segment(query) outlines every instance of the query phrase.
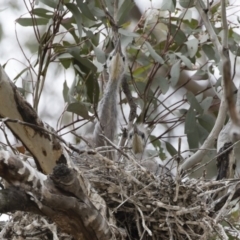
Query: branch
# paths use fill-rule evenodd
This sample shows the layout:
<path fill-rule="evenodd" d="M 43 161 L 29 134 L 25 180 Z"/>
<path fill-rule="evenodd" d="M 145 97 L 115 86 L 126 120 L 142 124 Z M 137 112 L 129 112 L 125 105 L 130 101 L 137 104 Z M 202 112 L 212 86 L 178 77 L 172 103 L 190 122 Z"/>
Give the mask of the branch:
<path fill-rule="evenodd" d="M 62 148 L 59 141 L 53 135 L 47 134 L 45 132 L 29 126 L 24 126 L 17 123 L 6 123 L 12 132 L 23 144 L 33 156 L 37 166 L 39 170 L 45 173 L 50 173 L 56 164 L 60 159 L 65 162 L 66 162 L 62 156 Z M 18 91 L 15 85 L 11 81 L 6 74 L 3 68 L 0 65 L 0 117 L 3 118 L 8 117 L 14 119 L 20 120 L 42 128 L 50 128 L 44 124 L 30 104 L 25 101 Z"/>
<path fill-rule="evenodd" d="M 203 158 L 207 152 L 207 149 L 211 148 L 214 144 L 216 138 L 217 139 L 220 132 L 224 124 L 226 117 L 227 107 L 226 103 L 225 98 L 222 98 L 217 118 L 214 126 L 208 137 L 204 142 L 201 148 L 201 150 L 199 150 L 184 162 L 181 167 L 181 170 L 186 170 L 190 168 L 198 163 L 202 161 Z M 221 53 L 221 57 L 222 63 L 225 59 L 225 57 L 222 50 L 223 50 L 222 46 L 219 41 L 217 36 L 210 22 L 206 11 L 203 10 L 202 6 L 204 6 L 204 4 L 202 0 L 198 0 L 196 4 L 196 7 L 199 13 L 203 20 L 205 26 L 216 49 L 216 53 L 218 56 L 220 52 Z M 224 67 L 222 64 L 222 74 L 224 71 Z M 225 94 L 224 91 L 224 87 L 223 90 L 223 95 Z"/>
<path fill-rule="evenodd" d="M 60 164 L 55 167 L 53 173 L 48 177 L 34 169 L 29 165 L 17 157 L 12 155 L 5 151 L 0 151 L 0 176 L 4 178 L 8 183 L 14 186 L 17 186 L 29 195 L 34 204 L 37 205 L 41 212 L 52 220 L 60 227 L 62 231 L 71 234 L 76 239 L 91 239 L 95 240 L 102 239 L 112 239 L 112 233 L 107 221 L 100 213 L 87 196 L 88 191 L 86 188 L 87 184 L 77 170 L 69 169 L 64 164 Z M 101 201 L 100 195 L 98 200 Z"/>
<path fill-rule="evenodd" d="M 0 191 L 0 213 L 5 213 L 17 211 L 31 212 L 34 213 L 41 215 L 42 215 L 42 213 L 39 209 L 36 203 L 35 203 L 31 200 L 29 195 L 28 195 L 23 191 L 15 187 L 9 187 L 11 188 L 4 189 Z"/>

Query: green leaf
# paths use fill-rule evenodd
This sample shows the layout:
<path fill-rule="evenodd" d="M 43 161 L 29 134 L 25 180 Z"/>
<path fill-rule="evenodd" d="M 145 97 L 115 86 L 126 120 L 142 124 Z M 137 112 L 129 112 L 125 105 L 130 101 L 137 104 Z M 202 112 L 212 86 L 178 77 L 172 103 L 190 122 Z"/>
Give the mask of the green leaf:
<path fill-rule="evenodd" d="M 132 72 L 133 76 L 134 77 L 138 77 L 138 76 L 143 74 L 144 73 L 145 73 L 149 70 L 152 65 L 150 64 L 149 64 L 145 66 L 141 66 L 137 68 Z"/>
<path fill-rule="evenodd" d="M 89 102 L 95 105 L 98 103 L 99 97 L 99 86 L 96 75 L 92 74 L 90 74 L 85 83 L 86 84 L 87 94 Z"/>
<path fill-rule="evenodd" d="M 151 143 L 152 141 L 152 144 L 158 153 L 161 160 L 165 160 L 166 159 L 166 155 L 164 150 L 162 146 L 162 144 L 159 139 L 155 140 L 156 138 L 155 136 L 151 135 L 149 136 Z"/>
<path fill-rule="evenodd" d="M 187 38 L 184 33 L 179 27 L 179 26 L 172 24 L 170 26 L 170 32 L 172 36 L 173 37 L 175 42 L 179 45 L 182 45 L 186 40 L 187 42 Z"/>
<path fill-rule="evenodd" d="M 185 43 L 187 46 L 188 51 L 190 59 L 191 58 L 193 58 L 197 52 L 198 50 L 198 45 L 199 41 L 196 39 L 192 39 L 190 40 Z"/>
<path fill-rule="evenodd" d="M 40 17 L 49 19 L 53 17 L 53 12 L 47 10 L 43 8 L 36 8 L 32 10 L 32 14 L 33 14 Z"/>
<path fill-rule="evenodd" d="M 170 82 L 172 87 L 175 87 L 178 82 L 180 74 L 180 60 L 176 62 L 172 67 L 170 73 L 171 77 Z"/>
<path fill-rule="evenodd" d="M 153 84 L 157 84 L 160 88 L 162 92 L 163 96 L 166 92 L 167 94 L 167 92 L 169 88 L 169 82 L 165 77 L 161 76 L 156 76 L 155 78 L 154 76 Z"/>
<path fill-rule="evenodd" d="M 96 47 L 94 47 L 94 52 L 97 58 L 98 62 L 102 63 L 103 65 L 106 61 L 105 53 L 100 49 L 101 48 Z"/>
<path fill-rule="evenodd" d="M 28 70 L 29 70 L 29 67 L 25 67 L 27 68 L 24 68 L 21 72 L 16 75 L 16 77 L 14 77 L 13 81 L 19 78 L 22 74 Z"/>
<path fill-rule="evenodd" d="M 100 18 L 106 17 L 105 16 L 105 14 L 103 10 L 99 8 L 94 6 L 93 4 L 95 3 L 93 1 L 88 4 L 90 5 L 88 5 L 91 10 L 93 16 Z"/>
<path fill-rule="evenodd" d="M 20 18 L 15 21 L 22 26 L 26 27 L 31 26 L 42 25 L 46 25 L 49 21 L 48 19 L 44 18 L 35 18 L 34 20 L 31 18 Z"/>
<path fill-rule="evenodd" d="M 193 108 L 191 106 L 187 113 L 185 119 L 185 134 L 193 133 L 195 132 L 196 124 L 196 114 Z"/>
<path fill-rule="evenodd" d="M 205 114 L 207 112 L 212 103 L 213 99 L 213 97 L 209 96 L 210 97 L 206 97 L 200 104 Z"/>
<path fill-rule="evenodd" d="M 201 125 L 203 127 L 209 132 L 211 132 L 212 129 L 215 123 L 215 121 L 216 119 L 212 116 L 208 114 L 204 114 L 198 117 L 198 121 Z"/>
<path fill-rule="evenodd" d="M 123 1 L 123 3 L 120 7 L 118 11 L 118 24 L 121 25 L 125 22 L 126 18 L 131 10 L 135 4 L 134 1 Z"/>
<path fill-rule="evenodd" d="M 168 151 L 171 156 L 174 156 L 178 154 L 177 150 L 174 148 L 170 142 L 165 142 L 167 151 Z"/>
<path fill-rule="evenodd" d="M 76 43 L 79 43 L 79 37 L 76 35 L 74 27 L 71 23 L 64 22 L 62 21 L 61 23 L 64 28 L 72 35 Z"/>
<path fill-rule="evenodd" d="M 163 0 L 160 6 L 161 11 L 167 11 L 174 12 L 175 10 L 176 4 L 176 0 Z"/>
<path fill-rule="evenodd" d="M 203 52 L 205 53 L 209 60 L 214 60 L 215 62 L 219 62 L 219 59 L 218 59 L 215 51 L 211 45 L 206 44 L 205 43 L 202 47 Z"/>
<path fill-rule="evenodd" d="M 61 11 L 65 10 L 64 9 L 63 6 L 59 0 L 40 0 L 40 2 L 41 2 L 48 6 L 52 8 L 57 9 Z"/>
<path fill-rule="evenodd" d="M 84 2 L 84 4 L 82 0 L 77 0 L 77 4 L 80 9 L 82 13 L 83 14 L 88 18 L 94 21 L 96 21 L 96 20 L 94 16 L 88 6 L 87 2 Z"/>
<path fill-rule="evenodd" d="M 121 28 L 118 30 L 119 33 L 125 36 L 130 37 L 139 37 L 139 34 L 135 33 L 125 29 Z"/>
<path fill-rule="evenodd" d="M 66 51 L 69 53 L 78 61 L 83 65 L 94 72 L 94 74 L 97 70 L 96 66 L 90 61 L 86 58 L 81 57 L 80 54 L 80 49 L 76 47 L 72 47 L 74 48 L 70 48 Z"/>
<path fill-rule="evenodd" d="M 188 133 L 187 136 L 187 140 L 189 145 L 189 149 L 193 151 L 193 152 L 197 151 L 197 150 L 199 147 L 199 134 L 197 128 L 197 127 L 195 128 L 193 133 Z"/>
<path fill-rule="evenodd" d="M 180 53 L 175 53 L 182 61 L 189 69 L 192 69 L 192 64 L 190 60 L 185 56 Z"/>
<path fill-rule="evenodd" d="M 71 66 L 72 60 L 71 58 L 58 58 L 61 63 L 65 69 L 67 69 Z"/>
<path fill-rule="evenodd" d="M 234 55 L 239 56 L 240 56 L 240 50 L 238 42 L 234 41 L 233 39 L 229 39 L 229 48 Z"/>
<path fill-rule="evenodd" d="M 187 92 L 187 99 L 190 104 L 191 108 L 195 109 L 200 115 L 203 111 L 202 107 L 201 106 L 196 99 L 193 93 L 191 92 Z"/>
<path fill-rule="evenodd" d="M 80 39 L 82 35 L 82 21 L 81 14 L 79 10 L 76 6 L 76 5 L 72 3 L 68 3 L 66 4 L 65 4 L 69 10 L 70 10 L 73 15 L 73 16 L 76 21 L 78 29 L 79 37 Z"/>
<path fill-rule="evenodd" d="M 67 85 L 66 81 L 65 79 L 63 86 L 63 92 L 62 92 L 65 104 L 67 102 L 69 102 L 68 93 L 69 93 L 69 89 Z"/>
<path fill-rule="evenodd" d="M 164 64 L 164 61 L 161 56 L 157 54 L 155 50 L 154 50 L 150 44 L 151 43 L 145 42 L 145 44 L 147 47 L 151 56 L 152 56 L 155 61 L 161 63 L 159 64 Z"/>
<path fill-rule="evenodd" d="M 189 146 L 190 149 L 194 149 L 198 148 L 199 138 L 199 136 L 196 125 L 196 114 L 193 108 L 191 106 L 187 113 L 185 119 L 185 133 L 187 136 L 187 138 Z"/>
<path fill-rule="evenodd" d="M 83 102 L 75 102 L 68 105 L 70 106 L 67 107 L 67 111 L 74 113 L 84 118 L 85 119 L 91 119 L 91 118 L 88 113 L 88 106 L 90 105 Z"/>
<path fill-rule="evenodd" d="M 196 123 L 197 128 L 199 136 L 199 140 L 202 145 L 208 136 L 209 134 L 209 132 L 198 123 Z"/>

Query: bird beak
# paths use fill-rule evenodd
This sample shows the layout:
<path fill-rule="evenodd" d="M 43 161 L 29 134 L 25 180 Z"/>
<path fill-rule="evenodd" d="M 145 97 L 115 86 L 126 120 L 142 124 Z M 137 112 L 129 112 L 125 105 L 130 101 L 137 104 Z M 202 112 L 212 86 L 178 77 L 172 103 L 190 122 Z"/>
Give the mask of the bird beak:
<path fill-rule="evenodd" d="M 138 130 L 136 125 L 134 125 L 134 134 L 138 134 Z"/>
<path fill-rule="evenodd" d="M 121 42 L 120 37 L 119 37 L 115 46 L 114 56 L 115 55 L 118 53 L 121 55 L 122 55 Z"/>

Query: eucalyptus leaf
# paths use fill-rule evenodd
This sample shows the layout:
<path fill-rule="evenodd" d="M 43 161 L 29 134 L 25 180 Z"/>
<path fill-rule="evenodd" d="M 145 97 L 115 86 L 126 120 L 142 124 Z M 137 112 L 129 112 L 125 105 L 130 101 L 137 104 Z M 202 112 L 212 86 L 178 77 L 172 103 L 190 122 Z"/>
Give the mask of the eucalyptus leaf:
<path fill-rule="evenodd" d="M 211 132 L 212 129 L 215 123 L 215 121 L 216 119 L 212 116 L 208 114 L 204 114 L 198 117 L 198 121 L 201 125 L 202 126 L 209 132 Z"/>
<path fill-rule="evenodd" d="M 65 79 L 63 86 L 63 92 L 62 92 L 65 104 L 67 101 L 69 104 L 69 100 L 68 95 L 69 89 L 67 85 L 66 81 Z"/>
<path fill-rule="evenodd" d="M 185 119 L 185 134 L 193 133 L 195 132 L 196 124 L 196 113 L 192 107 L 191 106 L 187 113 Z"/>
<path fill-rule="evenodd" d="M 198 50 L 198 45 L 199 41 L 196 39 L 192 39 L 188 41 L 184 44 L 186 44 L 188 49 L 189 57 L 192 58 L 194 57 Z"/>
<path fill-rule="evenodd" d="M 63 22 L 61 23 L 64 28 L 71 34 L 77 44 L 79 41 L 79 37 L 76 35 L 74 27 L 71 23 Z"/>
<path fill-rule="evenodd" d="M 152 56 L 155 61 L 161 63 L 159 64 L 164 64 L 164 61 L 161 56 L 156 53 L 156 52 L 150 44 L 151 43 L 145 42 L 145 44 L 147 47 L 151 56 Z"/>
<path fill-rule="evenodd" d="M 88 2 L 84 2 L 81 0 L 76 0 L 77 2 L 77 4 L 80 9 L 82 13 L 83 14 L 88 18 L 94 21 L 96 21 L 95 17 L 94 16 L 89 8 L 88 4 L 86 3 Z"/>
<path fill-rule="evenodd" d="M 145 73 L 150 69 L 151 65 L 149 64 L 146 66 L 141 66 L 135 69 L 132 73 L 133 77 L 138 77 L 138 76 L 143 74 L 144 73 Z"/>
<path fill-rule="evenodd" d="M 177 151 L 173 146 L 171 143 L 166 141 L 165 143 L 167 151 L 168 151 L 171 156 L 173 156 L 177 155 L 178 152 Z"/>
<path fill-rule="evenodd" d="M 14 77 L 13 81 L 17 79 L 25 72 L 29 70 L 29 67 L 27 67 L 25 68 L 21 71 Z"/>
<path fill-rule="evenodd" d="M 213 97 L 209 96 L 205 98 L 200 104 L 204 111 L 204 113 L 206 113 L 211 105 L 213 100 Z"/>
<path fill-rule="evenodd" d="M 187 134 L 187 140 L 189 145 L 189 149 L 193 151 L 193 152 L 197 151 L 197 150 L 199 147 L 199 141 L 200 143 L 199 137 L 199 133 L 197 127 L 196 129 L 195 127 L 194 132 L 190 133 Z"/>
<path fill-rule="evenodd" d="M 105 53 L 99 48 L 97 47 L 94 47 L 94 51 L 95 55 L 97 58 L 98 62 L 102 63 L 103 65 L 106 61 Z"/>
<path fill-rule="evenodd" d="M 132 32 L 132 31 L 121 28 L 118 30 L 119 33 L 125 36 L 130 37 L 139 37 L 139 34 Z"/>
<path fill-rule="evenodd" d="M 89 116 L 88 111 L 88 104 L 81 102 L 73 102 L 75 103 L 70 103 L 68 107 L 67 106 L 67 111 L 74 113 L 84 118 L 85 119 L 91 119 L 91 116 Z"/>
<path fill-rule="evenodd" d="M 188 69 L 192 69 L 192 64 L 190 60 L 185 56 L 180 53 L 175 53 L 182 61 L 188 68 Z"/>
<path fill-rule="evenodd" d="M 82 19 L 81 14 L 79 10 L 75 4 L 71 3 L 66 3 L 68 4 L 65 4 L 71 13 L 72 13 L 75 20 L 77 24 L 79 36 L 80 39 L 82 36 Z"/>
<path fill-rule="evenodd" d="M 58 58 L 60 62 L 65 69 L 67 69 L 71 66 L 72 60 L 73 59 L 65 58 Z"/>
<path fill-rule="evenodd" d="M 118 11 L 118 24 L 121 25 L 125 22 L 126 18 L 131 10 L 135 4 L 134 1 L 123 1 L 123 3 L 120 7 Z"/>
<path fill-rule="evenodd" d="M 53 12 L 51 11 L 49 11 L 43 8 L 36 8 L 32 10 L 32 14 L 43 18 L 47 18 L 48 19 L 53 17 Z"/>
<path fill-rule="evenodd" d="M 206 44 L 205 43 L 202 47 L 203 52 L 205 53 L 209 60 L 213 60 L 217 62 L 219 62 L 219 59 L 218 59 L 215 51 L 211 45 Z"/>
<path fill-rule="evenodd" d="M 80 54 L 80 49 L 76 47 L 72 47 L 74 48 L 70 48 L 67 50 L 68 52 L 69 53 L 78 61 L 86 67 L 94 72 L 98 71 L 97 70 L 96 66 L 92 63 L 89 59 L 81 57 Z"/>
<path fill-rule="evenodd" d="M 175 87 L 178 82 L 180 75 L 180 60 L 176 62 L 172 67 L 170 73 L 171 76 L 170 81 L 172 87 Z"/>
<path fill-rule="evenodd" d="M 86 85 L 87 90 L 87 94 L 89 102 L 95 105 L 97 105 L 99 98 L 100 91 L 99 86 L 96 75 L 92 74 L 90 74 L 87 79 L 85 83 Z"/>
<path fill-rule="evenodd" d="M 43 18 L 35 18 L 34 20 L 31 18 L 20 18 L 15 21 L 22 26 L 27 27 L 32 26 L 30 27 L 37 25 L 46 25 L 48 23 L 49 19 Z"/>
<path fill-rule="evenodd" d="M 186 97 L 187 95 L 187 99 L 190 104 L 190 107 L 194 109 L 200 114 L 204 113 L 203 112 L 203 110 L 201 106 L 196 99 L 193 93 L 191 92 L 187 92 Z"/>
<path fill-rule="evenodd" d="M 58 0 L 41 0 L 39 1 L 50 7 L 54 9 L 59 9 L 57 10 L 63 11 L 64 9 L 62 3 Z"/>
<path fill-rule="evenodd" d="M 187 38 L 184 32 L 180 29 L 178 25 L 170 24 L 170 32 L 172 36 L 173 37 L 175 42 L 179 45 L 183 44 L 186 40 L 187 42 Z"/>
<path fill-rule="evenodd" d="M 166 155 L 163 146 L 162 148 L 162 144 L 160 140 L 158 139 L 156 139 L 156 137 L 152 135 L 149 136 L 151 143 L 152 141 L 152 144 L 158 153 L 161 160 L 165 160 L 166 159 Z"/>
<path fill-rule="evenodd" d="M 174 12 L 176 7 L 176 0 L 162 0 L 160 7 L 161 11 L 167 11 Z"/>
<path fill-rule="evenodd" d="M 169 89 L 169 82 L 165 77 L 161 76 L 157 77 L 159 78 L 159 85 L 163 95 L 167 93 Z"/>
<path fill-rule="evenodd" d="M 209 134 L 209 132 L 198 123 L 196 123 L 197 129 L 199 136 L 199 141 L 202 145 L 204 142 L 207 138 Z"/>
<path fill-rule="evenodd" d="M 195 111 L 191 106 L 187 113 L 185 119 L 185 133 L 186 133 L 189 146 L 189 148 L 193 150 L 194 149 L 198 148 L 199 140 L 199 135 L 196 126 L 196 113 Z"/>

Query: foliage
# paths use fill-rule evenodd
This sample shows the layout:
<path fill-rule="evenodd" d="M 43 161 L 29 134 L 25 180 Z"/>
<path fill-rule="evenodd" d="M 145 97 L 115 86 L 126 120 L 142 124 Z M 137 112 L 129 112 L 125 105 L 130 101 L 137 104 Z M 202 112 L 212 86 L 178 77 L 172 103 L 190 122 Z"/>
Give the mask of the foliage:
<path fill-rule="evenodd" d="M 175 0 L 162 1 L 162 9 L 148 9 L 132 28 L 133 20 L 130 13 L 134 7 L 134 2 L 121 0 L 117 11 L 116 18 L 128 61 L 128 70 L 126 74 L 126 79 L 138 108 L 136 122 L 146 124 L 151 132 L 149 139 L 160 159 L 164 160 L 169 156 L 174 157 L 180 152 L 177 148 L 177 138 L 182 138 L 189 145 L 183 149 L 189 153 L 197 151 L 208 136 L 214 126 L 216 117 L 218 113 L 220 84 L 221 80 L 209 83 L 209 76 L 215 74 L 220 65 L 220 59 L 206 29 L 202 27 L 190 8 L 186 11 L 178 6 Z M 74 69 L 74 80 L 72 86 L 68 86 L 65 81 L 63 88 L 63 97 L 67 106 L 64 110 L 73 114 L 75 121 L 67 122 L 68 126 L 84 120 L 93 122 L 95 118 L 97 105 L 102 93 L 101 86 L 105 85 L 107 73 L 103 70 L 108 54 L 114 46 L 111 22 L 103 6 L 103 2 L 98 0 L 84 2 L 80 0 L 68 1 L 40 0 L 37 5 L 35 1 L 30 4 L 29 16 L 19 17 L 16 22 L 23 27 L 30 27 L 34 29 L 35 37 L 34 41 L 38 48 L 36 62 L 32 62 L 18 74 L 14 80 L 22 77 L 27 72 L 35 73 L 37 79 L 33 88 L 33 107 L 37 110 L 47 76 L 52 64 L 59 63 L 62 70 Z M 220 17 L 219 4 L 209 9 L 210 21 L 214 24 L 217 37 L 221 40 L 223 28 L 219 22 Z M 239 56 L 238 46 L 240 37 L 234 29 L 234 25 L 229 28 L 229 46 L 235 58 Z M 128 126 L 128 116 L 125 111 L 129 106 L 125 95 L 121 93 L 119 102 L 123 119 L 122 126 Z M 104 1 L 111 17 L 115 15 L 113 7 L 109 1 Z M 78 127 L 70 132 L 75 136 Z M 204 83 L 204 87 L 197 81 L 201 79 Z M 191 84 L 200 88 L 194 89 Z M 61 126 L 61 131 L 66 126 Z"/>

